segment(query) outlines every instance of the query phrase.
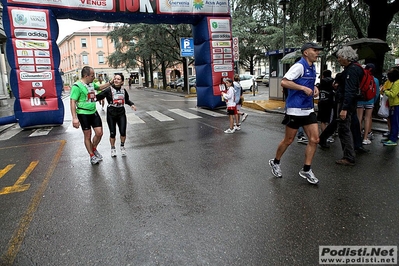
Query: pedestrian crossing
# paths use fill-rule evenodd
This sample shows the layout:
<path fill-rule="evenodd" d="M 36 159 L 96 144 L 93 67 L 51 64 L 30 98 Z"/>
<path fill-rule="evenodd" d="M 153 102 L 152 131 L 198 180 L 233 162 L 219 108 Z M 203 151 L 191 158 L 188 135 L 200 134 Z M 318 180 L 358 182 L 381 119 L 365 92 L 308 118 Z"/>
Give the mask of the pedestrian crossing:
<path fill-rule="evenodd" d="M 222 111 L 214 111 L 206 109 L 196 108 L 188 108 L 185 110 L 177 108 L 169 109 L 161 111 L 154 111 L 156 110 L 137 112 L 128 111 L 126 112 L 128 124 L 133 125 L 146 124 L 144 123 L 150 122 L 149 120 L 157 122 L 171 122 L 175 121 L 178 117 L 190 120 L 196 119 L 200 119 L 206 116 L 209 116 L 217 118 L 220 117 L 226 117 L 226 114 Z M 11 129 L 1 133 L 0 136 L 0 141 L 7 140 L 11 138 L 22 131 L 24 131 L 17 125 Z M 33 129 L 29 135 L 31 137 L 46 136 L 52 131 L 53 127 L 42 127 L 44 128 Z M 70 115 L 66 114 L 64 121 L 64 126 L 68 122 L 67 128 L 65 132 L 68 133 L 76 131 L 72 124 Z M 99 111 L 102 120 L 105 126 L 106 124 L 106 112 Z"/>

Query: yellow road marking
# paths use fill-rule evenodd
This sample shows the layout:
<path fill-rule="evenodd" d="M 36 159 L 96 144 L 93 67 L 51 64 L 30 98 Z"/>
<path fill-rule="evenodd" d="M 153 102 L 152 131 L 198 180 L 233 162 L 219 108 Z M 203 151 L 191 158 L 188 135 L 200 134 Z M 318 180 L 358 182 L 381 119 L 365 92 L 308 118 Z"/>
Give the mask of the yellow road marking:
<path fill-rule="evenodd" d="M 13 186 L 4 187 L 4 188 L 0 190 L 0 195 L 8 194 L 18 192 L 22 192 L 27 190 L 30 186 L 30 184 L 23 184 L 24 182 L 31 172 L 32 172 L 39 162 L 40 161 L 34 161 L 30 163 L 30 164 L 23 174 L 21 175 Z"/>
<path fill-rule="evenodd" d="M 66 142 L 65 140 L 58 141 L 56 142 L 60 142 L 60 146 L 57 151 L 49 167 L 45 177 L 42 183 L 39 188 L 34 195 L 28 207 L 26 212 L 20 221 L 19 225 L 15 231 L 14 231 L 13 235 L 8 244 L 7 251 L 0 257 L 0 261 L 2 265 L 9 266 L 13 265 L 16 256 L 24 239 L 25 234 L 28 229 L 30 222 L 31 222 L 45 191 L 57 165 L 59 161 Z"/>
<path fill-rule="evenodd" d="M 0 170 L 0 178 L 1 178 L 15 166 L 15 164 L 12 164 L 8 165 L 3 169 Z"/>

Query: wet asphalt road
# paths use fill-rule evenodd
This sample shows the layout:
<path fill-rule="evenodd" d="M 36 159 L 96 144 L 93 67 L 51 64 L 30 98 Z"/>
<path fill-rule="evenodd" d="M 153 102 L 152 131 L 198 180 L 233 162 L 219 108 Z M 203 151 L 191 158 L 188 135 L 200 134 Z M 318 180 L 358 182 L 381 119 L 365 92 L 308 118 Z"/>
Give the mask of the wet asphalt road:
<path fill-rule="evenodd" d="M 272 176 L 267 160 L 274 157 L 276 146 L 283 136 L 282 115 L 248 110 L 249 116 L 241 131 L 233 134 L 222 133 L 228 126 L 228 117 L 214 117 L 195 110 L 196 100 L 157 92 L 132 89 L 130 94 L 138 109 L 134 114 L 143 121 L 128 125 L 126 148 L 129 156 L 111 158 L 106 124 L 99 150 L 105 158 L 98 166 L 91 166 L 84 148 L 82 131 L 71 128 L 68 100 L 64 125 L 53 128 L 47 136 L 29 137 L 33 130 L 24 130 L 7 140 L 0 141 L 1 172 L 0 191 L 12 186 L 11 192 L 0 194 L 0 252 L 2 265 L 319 265 L 319 245 L 399 245 L 399 239 L 399 153 L 398 147 L 381 147 L 379 134 L 369 147 L 371 153 L 359 155 L 355 167 L 338 166 L 333 162 L 341 156 L 338 138 L 329 150 L 318 149 L 312 167 L 320 182 L 318 186 L 311 185 L 297 175 L 303 163 L 305 145 L 295 143 L 291 145 L 282 159 L 283 178 L 277 179 Z M 161 122 L 149 115 L 148 111 L 158 111 L 174 120 Z M 189 119 L 176 114 L 172 109 L 180 109 L 202 117 Z"/>

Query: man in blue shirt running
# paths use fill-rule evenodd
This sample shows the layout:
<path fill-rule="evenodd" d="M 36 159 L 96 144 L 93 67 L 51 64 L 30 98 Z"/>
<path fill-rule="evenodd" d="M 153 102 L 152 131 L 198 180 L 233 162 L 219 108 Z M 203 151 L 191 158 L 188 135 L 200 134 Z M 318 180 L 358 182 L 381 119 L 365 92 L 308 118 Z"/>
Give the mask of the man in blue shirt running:
<path fill-rule="evenodd" d="M 298 128 L 302 126 L 308 138 L 308 143 L 305 152 L 305 161 L 303 167 L 298 174 L 312 184 L 317 184 L 319 181 L 315 176 L 311 168 L 311 163 L 317 148 L 319 137 L 319 132 L 318 128 L 317 117 L 314 111 L 314 99 L 318 94 L 318 90 L 315 85 L 316 75 L 316 70 L 313 63 L 316 62 L 320 52 L 324 48 L 314 43 L 306 43 L 301 47 L 302 58 L 291 67 L 284 76 L 281 82 L 281 86 L 288 89 L 288 96 L 286 100 L 286 114 L 282 123 L 286 125 L 285 135 L 283 139 L 279 144 L 277 149 L 275 158 L 268 161 L 271 168 L 273 175 L 281 178 L 282 174 L 280 166 L 280 160 L 286 150 L 294 140 L 298 130 Z"/>

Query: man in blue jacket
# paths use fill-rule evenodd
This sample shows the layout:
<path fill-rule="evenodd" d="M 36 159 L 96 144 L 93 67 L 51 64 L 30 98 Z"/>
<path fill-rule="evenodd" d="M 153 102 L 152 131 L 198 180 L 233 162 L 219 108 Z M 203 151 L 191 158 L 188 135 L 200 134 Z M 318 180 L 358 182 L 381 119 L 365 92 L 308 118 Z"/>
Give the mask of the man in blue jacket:
<path fill-rule="evenodd" d="M 314 109 L 314 99 L 318 94 L 318 90 L 315 85 L 316 75 L 316 70 L 313 63 L 316 62 L 320 52 L 324 48 L 314 43 L 306 43 L 301 47 L 302 58 L 290 68 L 281 81 L 281 86 L 288 89 L 288 96 L 286 100 L 286 114 L 282 123 L 286 125 L 285 135 L 283 139 L 279 144 L 277 149 L 275 158 L 268 161 L 273 175 L 281 178 L 282 174 L 280 166 L 280 159 L 286 150 L 295 138 L 298 128 L 302 126 L 308 138 L 308 143 L 305 152 L 305 161 L 303 167 L 298 174 L 312 184 L 317 184 L 319 181 L 314 174 L 311 168 L 311 163 L 317 148 L 319 137 L 317 118 Z"/>

